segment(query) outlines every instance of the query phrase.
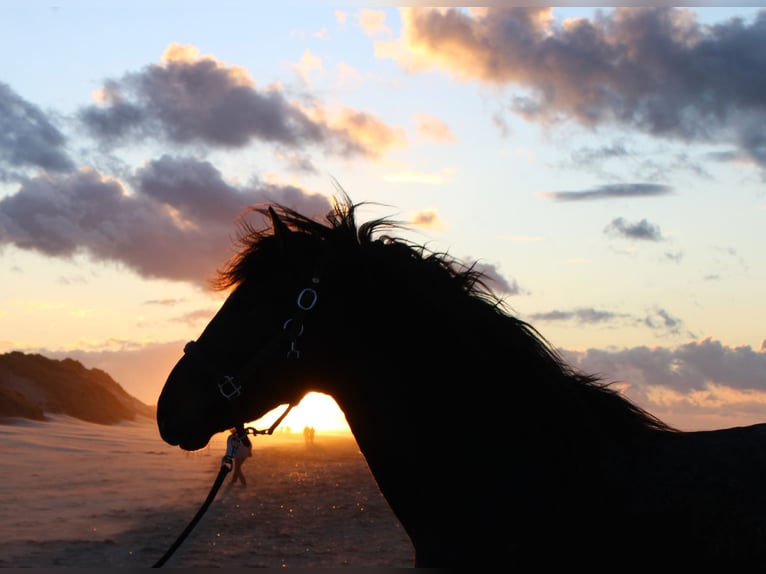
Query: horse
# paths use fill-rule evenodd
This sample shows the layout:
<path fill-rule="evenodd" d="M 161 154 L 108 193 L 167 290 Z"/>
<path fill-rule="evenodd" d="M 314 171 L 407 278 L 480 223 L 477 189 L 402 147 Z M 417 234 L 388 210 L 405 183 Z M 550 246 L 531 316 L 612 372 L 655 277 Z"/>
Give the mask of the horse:
<path fill-rule="evenodd" d="M 680 431 L 626 398 L 611 380 L 573 368 L 534 326 L 516 317 L 475 267 L 400 237 L 404 225 L 384 217 L 356 225 L 356 205 L 342 189 L 324 218 L 313 218 L 278 203 L 254 205 L 247 212 L 260 226 L 241 218 L 237 252 L 217 274 L 217 287 L 230 293 L 220 309 L 171 370 L 157 402 L 157 423 L 162 440 L 186 450 L 202 449 L 215 433 L 242 426 L 281 405 L 295 405 L 312 390 L 330 395 L 340 407 L 383 496 L 412 541 L 414 567 L 494 567 L 500 564 L 547 566 L 573 565 L 610 568 L 765 563 L 766 547 L 766 424 L 708 431 Z"/>

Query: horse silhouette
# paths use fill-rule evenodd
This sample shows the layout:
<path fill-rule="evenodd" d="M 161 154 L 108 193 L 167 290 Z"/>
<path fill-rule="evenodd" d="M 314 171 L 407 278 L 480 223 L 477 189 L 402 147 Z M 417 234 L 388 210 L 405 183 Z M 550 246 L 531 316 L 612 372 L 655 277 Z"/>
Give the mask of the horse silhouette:
<path fill-rule="evenodd" d="M 220 288 L 232 290 L 222 307 L 171 371 L 158 401 L 157 420 L 162 439 L 189 451 L 204 447 L 214 434 L 256 419 L 277 406 L 297 404 L 311 390 L 331 395 L 339 405 L 380 489 L 413 543 L 414 565 L 426 567 L 581 566 L 619 570 L 624 568 L 764 564 L 766 557 L 766 425 L 695 432 L 678 431 L 628 400 L 608 382 L 570 367 L 532 326 L 513 316 L 487 286 L 486 278 L 469 265 L 395 236 L 398 224 L 382 218 L 356 225 L 356 204 L 342 191 L 324 220 L 318 221 L 279 204 L 252 207 L 249 214 L 269 221 L 259 228 L 243 218 L 239 250 L 219 275 Z"/>

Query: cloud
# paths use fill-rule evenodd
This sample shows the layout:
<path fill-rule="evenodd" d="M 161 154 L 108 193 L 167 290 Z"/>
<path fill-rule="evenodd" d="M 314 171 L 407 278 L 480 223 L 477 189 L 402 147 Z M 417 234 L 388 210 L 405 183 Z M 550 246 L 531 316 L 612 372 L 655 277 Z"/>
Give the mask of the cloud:
<path fill-rule="evenodd" d="M 568 352 L 574 359 L 579 367 L 589 371 L 603 373 L 610 377 L 625 381 L 628 375 L 630 382 L 640 385 L 660 385 L 670 387 L 680 392 L 705 389 L 710 383 L 742 390 L 755 390 L 766 391 L 766 353 L 757 351 L 748 346 L 729 347 L 709 337 L 671 348 L 660 347 L 650 348 L 643 346 L 612 351 L 591 349 L 584 352 Z"/>
<path fill-rule="evenodd" d="M 593 308 L 578 308 L 570 311 L 556 310 L 540 313 L 534 313 L 529 316 L 530 322 L 543 321 L 549 322 L 558 321 L 574 321 L 580 324 L 592 324 L 605 323 L 628 316 L 628 315 L 601 310 Z"/>
<path fill-rule="evenodd" d="M 388 35 L 392 33 L 386 22 L 386 12 L 381 10 L 365 9 L 361 9 L 358 15 L 359 22 L 361 27 L 368 36 L 376 36 L 385 34 Z"/>
<path fill-rule="evenodd" d="M 426 140 L 442 143 L 453 143 L 457 140 L 449 127 L 444 121 L 437 117 L 429 114 L 420 113 L 414 115 L 413 119 L 416 125 L 417 132 L 420 137 Z"/>
<path fill-rule="evenodd" d="M 618 236 L 633 239 L 651 241 L 661 241 L 663 238 L 659 226 L 651 223 L 644 219 L 640 220 L 639 222 L 633 223 L 626 222 L 621 216 L 612 220 L 608 226 L 603 230 L 607 235 Z"/>
<path fill-rule="evenodd" d="M 386 150 L 396 130 L 368 113 L 344 108 L 335 117 L 325 111 L 317 101 L 306 107 L 289 101 L 277 86 L 259 89 L 247 71 L 240 67 L 228 65 L 211 56 L 200 56 L 196 47 L 173 44 L 166 50 L 161 63 L 147 66 L 139 72 L 129 73 L 118 79 L 108 79 L 96 94 L 96 104 L 82 108 L 77 115 L 90 136 L 107 145 L 117 145 L 139 139 L 162 138 L 181 144 L 202 144 L 230 149 L 243 147 L 257 140 L 299 150 L 314 145 L 332 153 L 348 156 L 364 155 L 375 156 Z M 321 61 L 308 51 L 298 68 L 306 80 L 311 72 L 321 69 Z M 373 135 L 364 130 L 364 126 L 376 128 Z M 384 137 L 383 142 L 374 138 L 380 135 Z"/>
<path fill-rule="evenodd" d="M 338 86 L 342 89 L 354 89 L 360 86 L 364 83 L 364 77 L 358 69 L 345 62 L 340 62 L 335 66 Z"/>
<path fill-rule="evenodd" d="M 26 101 L 16 93 L 6 84 L 0 82 L 0 163 L 4 163 L 12 168 L 40 168 L 48 171 L 59 172 L 72 170 L 75 166 L 65 150 L 66 138 L 38 107 Z"/>
<path fill-rule="evenodd" d="M 378 157 L 392 148 L 406 145 L 406 137 L 402 129 L 389 126 L 384 122 L 371 114 L 343 106 L 340 110 L 331 116 L 326 116 L 324 111 L 316 110 L 337 137 L 330 144 L 336 152 L 344 156 L 363 154 L 372 157 Z"/>
<path fill-rule="evenodd" d="M 517 295 L 521 293 L 520 287 L 515 279 L 509 281 L 503 276 L 495 265 L 484 262 L 469 259 L 465 260 L 467 264 L 471 265 L 474 270 L 482 274 L 484 283 L 498 295 Z"/>
<path fill-rule="evenodd" d="M 300 61 L 292 66 L 293 68 L 303 80 L 306 85 L 309 89 L 313 89 L 313 84 L 311 80 L 311 73 L 316 72 L 321 74 L 324 70 L 321 58 L 312 53 L 310 50 L 306 50 L 303 54 Z"/>
<path fill-rule="evenodd" d="M 184 299 L 170 298 L 163 299 L 159 299 L 151 300 L 144 301 L 144 304 L 149 305 L 154 305 L 171 307 L 182 303 L 186 301 Z"/>
<path fill-rule="evenodd" d="M 208 280 L 230 255 L 234 223 L 239 214 L 257 202 L 275 201 L 319 217 L 331 210 L 328 198 L 288 185 L 255 181 L 245 185 L 229 183 L 212 163 L 189 157 L 165 155 L 134 169 L 108 155 L 110 147 L 150 138 L 164 138 L 178 144 L 191 144 L 204 154 L 204 146 L 239 147 L 256 140 L 272 144 L 278 156 L 294 170 L 316 172 L 308 150 L 314 145 L 344 157 L 361 156 L 376 157 L 407 141 L 402 129 L 390 126 L 372 114 L 346 107 L 328 111 L 316 98 L 305 105 L 288 101 L 277 87 L 259 91 L 246 69 L 228 65 L 210 56 L 200 56 L 197 48 L 173 44 L 167 49 L 161 62 L 104 83 L 94 95 L 97 104 L 80 109 L 76 119 L 99 146 L 92 152 L 95 167 L 77 169 L 66 153 L 66 138 L 43 112 L 0 83 L 0 180 L 17 184 L 15 192 L 0 199 L 0 247 L 11 245 L 53 257 L 68 258 L 81 253 L 97 261 L 118 263 L 143 277 L 188 281 L 207 288 Z M 21 169 L 35 166 L 44 171 L 32 177 L 24 174 Z"/>
<path fill-rule="evenodd" d="M 536 195 L 561 202 L 568 201 L 576 201 L 597 200 L 617 198 L 636 197 L 650 197 L 664 195 L 668 194 L 672 192 L 672 188 L 666 185 L 645 183 L 623 183 L 619 184 L 609 184 L 598 186 L 593 189 L 577 191 L 563 191 L 541 192 Z"/>
<path fill-rule="evenodd" d="M 589 307 L 583 307 L 570 310 L 555 310 L 530 314 L 527 320 L 533 323 L 538 322 L 573 322 L 579 325 L 590 324 L 596 324 L 620 326 L 629 325 L 647 327 L 658 336 L 673 336 L 684 335 L 694 338 L 695 334 L 683 330 L 683 321 L 670 315 L 665 309 L 658 308 L 648 312 L 645 316 L 639 317 L 630 314 L 620 313 Z"/>
<path fill-rule="evenodd" d="M 619 142 L 614 143 L 597 147 L 582 147 L 572 152 L 572 160 L 578 164 L 599 164 L 608 159 L 617 157 L 620 158 L 628 156 L 628 151 L 623 143 Z"/>
<path fill-rule="evenodd" d="M 191 227 L 215 223 L 230 224 L 237 215 L 247 204 L 264 200 L 263 194 L 237 188 L 227 183 L 218 169 L 208 162 L 186 157 L 175 157 L 164 154 L 161 158 L 148 162 L 136 172 L 133 181 L 136 188 L 145 197 L 154 199 L 158 204 L 165 205 L 174 210 L 177 225 Z"/>
<path fill-rule="evenodd" d="M 616 350 L 590 349 L 583 351 L 561 350 L 569 362 L 581 371 L 597 374 L 606 382 L 616 382 L 627 396 L 651 412 L 680 428 L 698 430 L 763 422 L 763 409 L 766 402 L 766 354 L 763 347 L 757 351 L 748 346 L 728 346 L 709 337 L 673 348 L 641 346 Z"/>
<path fill-rule="evenodd" d="M 331 209 L 329 202 L 324 196 L 309 194 L 296 187 L 259 184 L 254 187 L 239 188 L 228 184 L 211 164 L 193 159 L 164 156 L 140 168 L 132 177 L 134 189 L 131 193 L 122 181 L 104 177 L 90 168 L 58 176 L 42 176 L 26 180 L 15 194 L 0 200 L 0 246 L 11 245 L 51 256 L 67 258 L 77 253 L 86 253 L 95 260 L 116 262 L 144 277 L 189 281 L 208 288 L 207 281 L 230 255 L 233 224 L 239 214 L 252 204 L 263 201 L 277 201 L 310 214 L 322 215 Z"/>
<path fill-rule="evenodd" d="M 657 308 L 643 318 L 643 324 L 662 335 L 680 335 L 684 323 L 681 319 L 671 316 L 665 309 Z M 693 338 L 695 334 L 686 332 L 688 333 L 683 333 Z"/>
<path fill-rule="evenodd" d="M 607 124 L 635 128 L 654 136 L 699 142 L 726 141 L 734 144 L 747 157 L 766 170 L 766 136 L 762 130 L 766 120 L 766 62 L 754 54 L 766 54 L 766 12 L 762 12 L 749 23 L 738 18 L 713 25 L 702 25 L 689 10 L 666 7 L 619 8 L 588 18 L 569 19 L 557 25 L 551 8 L 529 8 L 492 6 L 483 11 L 473 11 L 417 8 L 403 9 L 401 37 L 375 43 L 376 56 L 396 59 L 407 71 L 446 70 L 462 80 L 515 87 L 509 108 L 529 120 L 547 123 L 572 120 L 587 126 Z"/>
<path fill-rule="evenodd" d="M 80 111 L 80 117 L 92 136 L 111 142 L 132 136 L 163 135 L 175 142 L 202 142 L 233 147 L 243 145 L 254 137 L 268 141 L 289 142 L 301 132 L 302 124 L 309 124 L 299 114 L 295 114 L 279 92 L 274 90 L 263 93 L 256 90 L 254 81 L 245 70 L 239 67 L 230 67 L 210 56 L 200 56 L 196 47 L 173 44 L 164 53 L 161 64 L 149 65 L 140 72 L 127 74 L 117 80 L 108 80 L 95 97 L 99 105 L 87 107 Z M 318 136 L 308 129 L 308 135 Z"/>
<path fill-rule="evenodd" d="M 444 229 L 446 226 L 445 222 L 440 218 L 436 209 L 425 209 L 414 214 L 410 219 L 410 223 L 415 226 L 436 229 Z"/>
<path fill-rule="evenodd" d="M 172 320 L 175 322 L 183 323 L 189 325 L 190 327 L 194 327 L 207 324 L 213 317 L 216 313 L 218 309 L 201 309 L 186 313 Z"/>

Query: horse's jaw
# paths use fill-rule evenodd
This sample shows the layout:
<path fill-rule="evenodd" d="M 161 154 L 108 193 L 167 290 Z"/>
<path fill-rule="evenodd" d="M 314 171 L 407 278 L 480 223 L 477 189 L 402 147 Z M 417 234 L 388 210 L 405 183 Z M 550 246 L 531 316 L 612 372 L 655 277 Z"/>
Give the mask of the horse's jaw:
<path fill-rule="evenodd" d="M 163 441 L 172 446 L 177 446 L 186 451 L 195 451 L 206 447 L 213 435 L 208 432 L 203 432 L 191 433 L 187 431 L 180 431 L 170 423 L 168 419 L 158 419 L 158 427 L 160 435 Z"/>

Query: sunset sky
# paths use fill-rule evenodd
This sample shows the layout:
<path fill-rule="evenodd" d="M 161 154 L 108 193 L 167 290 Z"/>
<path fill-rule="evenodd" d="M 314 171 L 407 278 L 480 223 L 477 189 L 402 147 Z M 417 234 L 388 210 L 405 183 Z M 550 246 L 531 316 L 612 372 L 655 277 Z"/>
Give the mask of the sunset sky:
<path fill-rule="evenodd" d="M 206 283 L 230 255 L 237 215 L 249 205 L 271 199 L 318 217 L 329 211 L 334 177 L 355 202 L 376 202 L 361 211 L 363 217 L 390 216 L 410 223 L 409 238 L 477 265 L 488 274 L 514 314 L 530 322 L 580 367 L 623 382 L 626 394 L 668 422 L 687 428 L 709 428 L 766 421 L 766 15 L 757 8 L 514 8 L 503 3 L 480 9 L 403 7 L 384 2 L 371 9 L 361 2 L 127 1 L 4 1 L 0 42 L 0 353 L 15 350 L 76 359 L 107 371 L 131 393 L 152 405 L 185 341 L 196 338 L 223 301 Z"/>

